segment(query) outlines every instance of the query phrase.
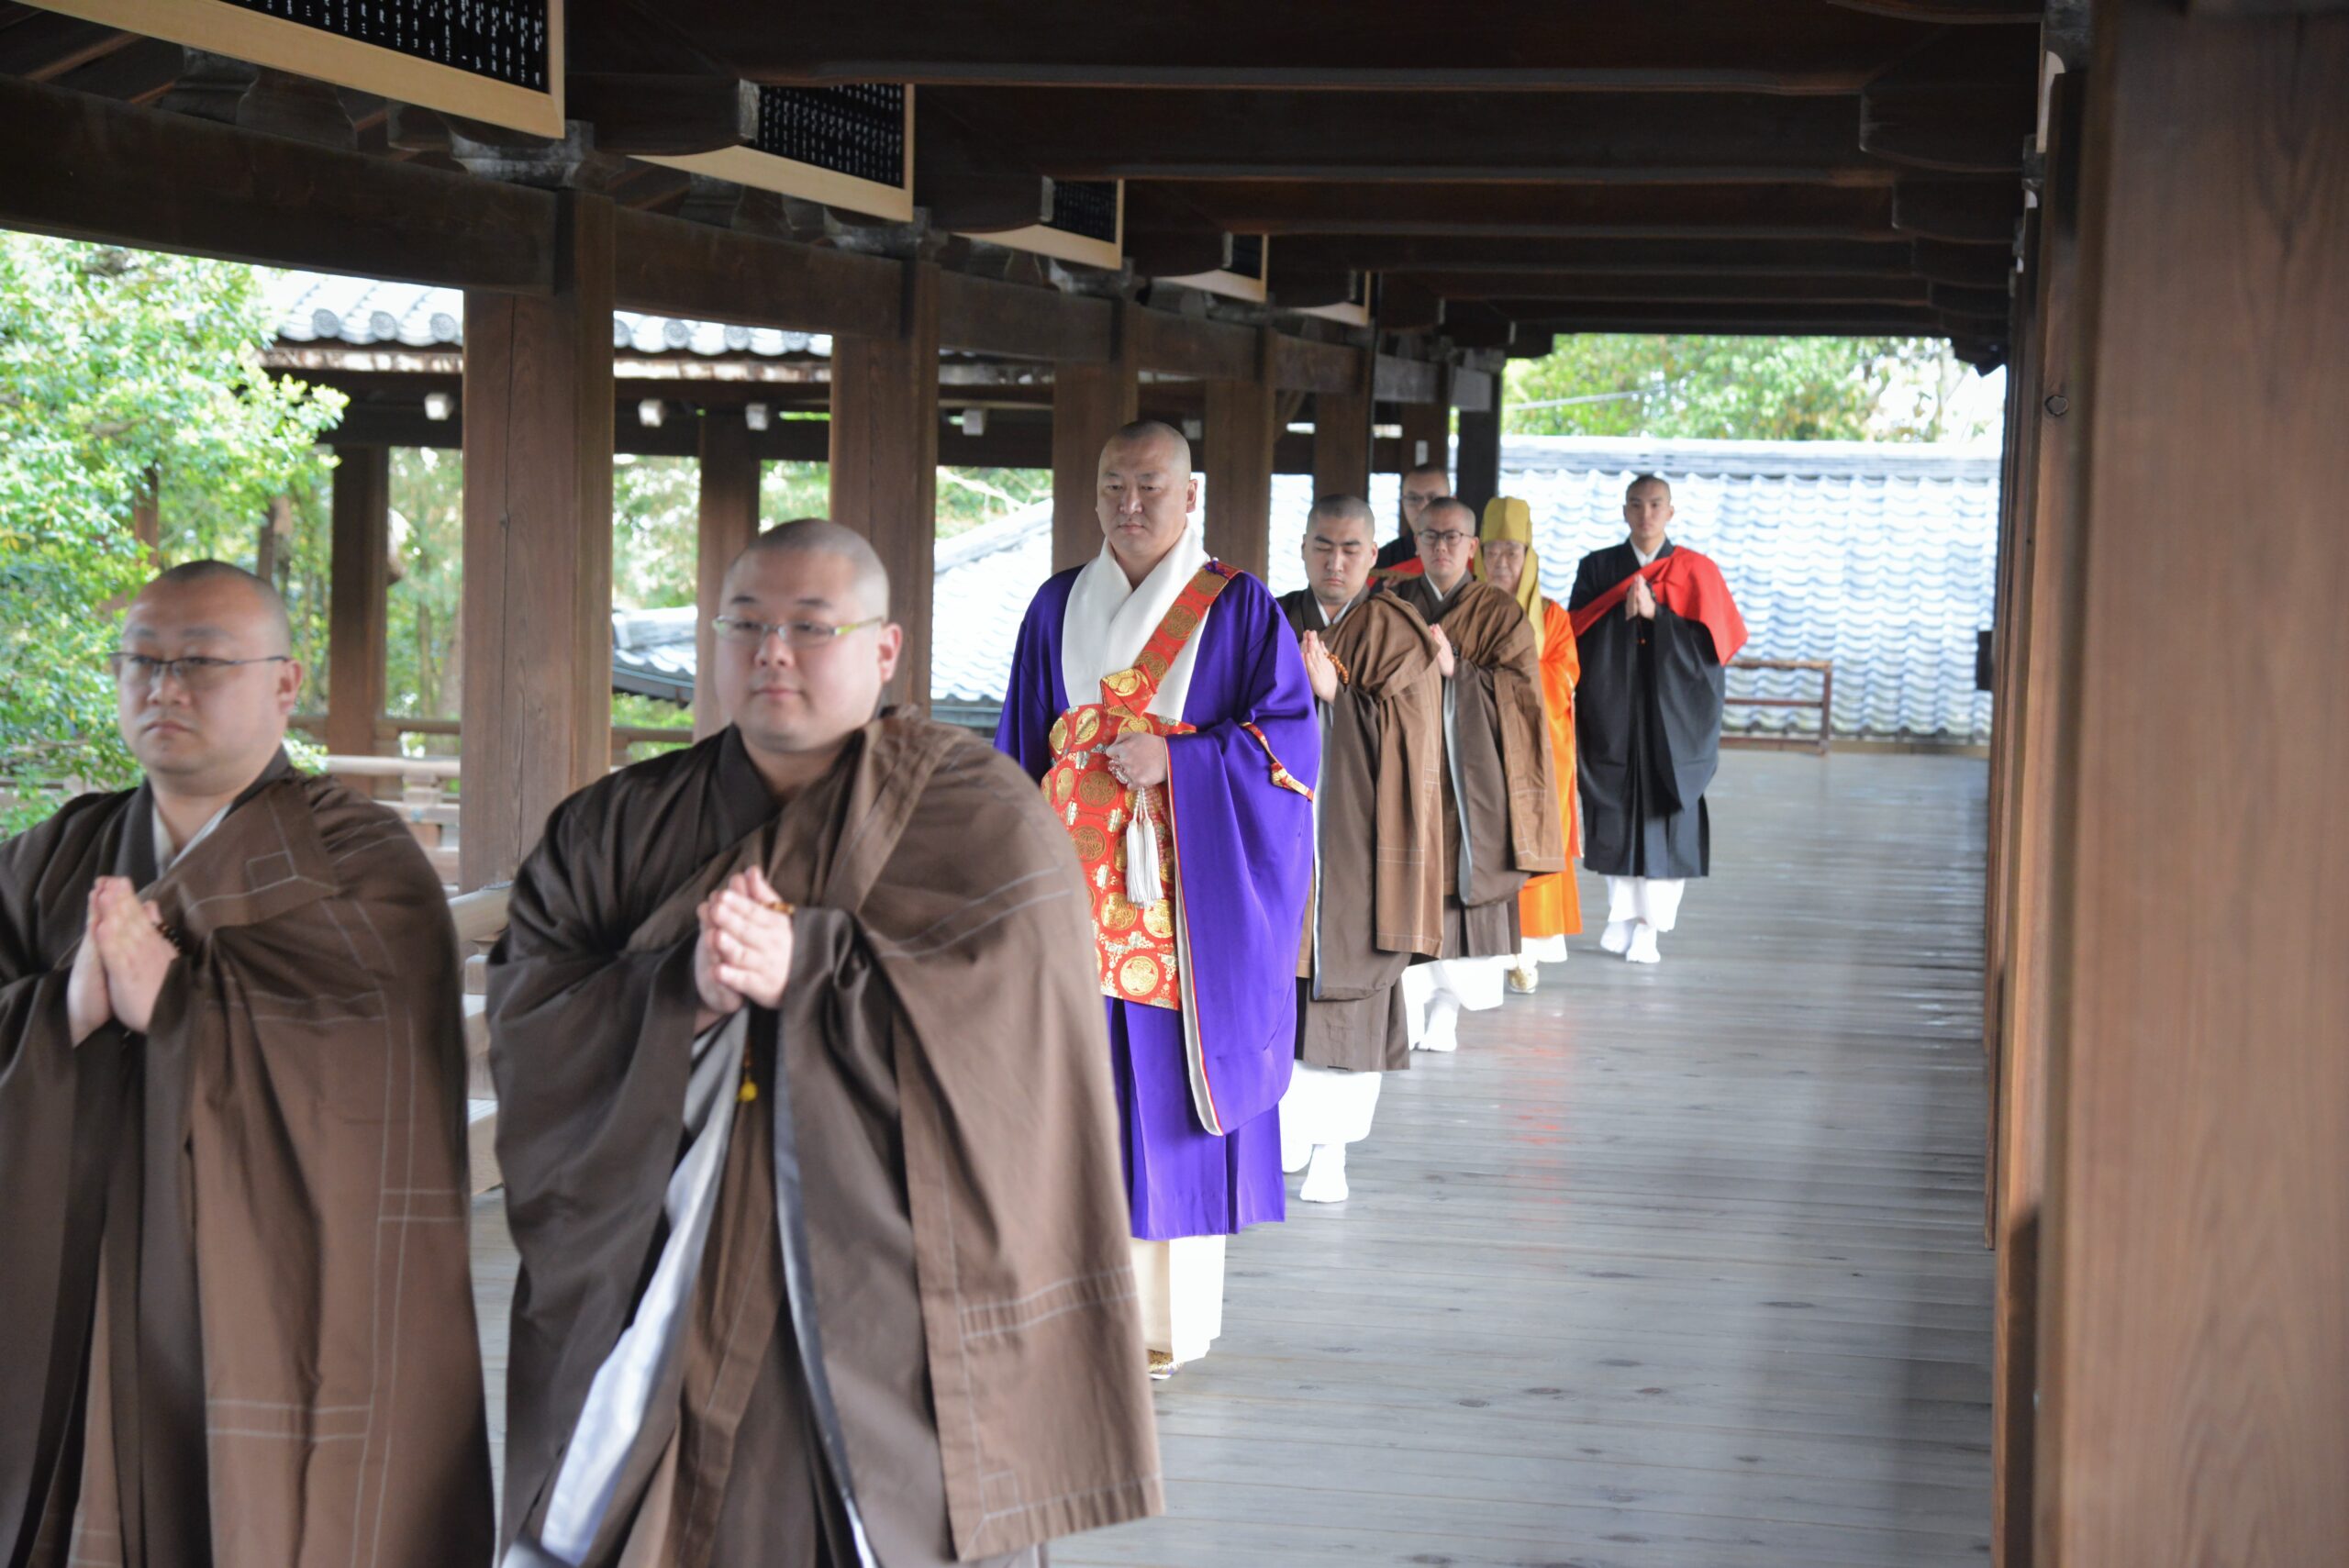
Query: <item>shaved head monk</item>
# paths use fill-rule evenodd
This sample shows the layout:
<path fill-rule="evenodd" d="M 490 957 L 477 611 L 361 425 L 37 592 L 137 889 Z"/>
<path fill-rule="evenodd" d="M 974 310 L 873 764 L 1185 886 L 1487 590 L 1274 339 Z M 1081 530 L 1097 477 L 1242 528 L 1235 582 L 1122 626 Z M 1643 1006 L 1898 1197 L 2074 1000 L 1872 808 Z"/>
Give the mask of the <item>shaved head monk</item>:
<path fill-rule="evenodd" d="M 1209 557 L 1201 542 L 1188 444 L 1172 427 L 1146 420 L 1122 428 L 1105 445 L 1097 468 L 1097 512 L 1104 545 L 1091 562 L 1049 578 L 1031 601 L 1019 635 L 996 743 L 1040 783 L 1084 870 L 1092 919 L 1088 939 L 1119 1088 L 1126 1175 L 1150 1363 L 1160 1376 L 1204 1354 L 1219 1330 L 1225 1239 L 1250 1225 L 1285 1218 L 1276 1106 L 1290 1076 L 1295 1025 L 1295 970 L 1311 865 L 1310 798 L 1319 751 L 1311 695 L 1295 639 L 1263 583 Z"/>
<path fill-rule="evenodd" d="M 1401 474 L 1398 494 L 1398 533 L 1376 552 L 1375 565 L 1380 572 L 1414 576 L 1424 570 L 1417 547 L 1417 532 L 1422 514 L 1431 504 L 1452 495 L 1448 469 L 1441 462 L 1417 463 Z"/>
<path fill-rule="evenodd" d="M 0 1187 L 10 1209 L 0 1247 L 0 1538 L 9 1562 L 159 1568 L 226 1562 L 340 1568 L 484 1561 L 492 1531 L 485 1421 L 468 1262 L 463 1061 L 456 942 L 442 890 L 417 841 L 393 813 L 331 780 L 296 774 L 281 747 L 301 680 L 278 595 L 241 568 L 203 561 L 165 571 L 129 605 L 114 663 L 121 732 L 146 774 L 132 791 L 83 796 L 0 850 Z"/>
<path fill-rule="evenodd" d="M 1524 612 L 1508 594 L 1471 575 L 1479 547 L 1479 520 L 1464 503 L 1447 496 L 1424 510 L 1418 535 L 1423 574 L 1396 580 L 1391 590 L 1430 625 L 1444 682 L 1444 901 L 1442 956 L 1405 972 L 1416 1019 L 1415 1047 L 1442 1051 L 1456 1049 L 1458 1013 L 1500 1006 L 1504 971 L 1514 964 L 1521 942 L 1519 894 L 1530 875 L 1564 871 L 1566 862 L 1553 757 L 1545 733 L 1537 639 Z"/>
<path fill-rule="evenodd" d="M 1609 908 L 1601 947 L 1635 963 L 1660 962 L 1659 937 L 1674 930 L 1687 881 L 1709 872 L 1709 812 L 1704 795 L 1717 769 L 1727 666 L 1746 641 L 1744 622 L 1716 563 L 1668 537 L 1675 512 L 1670 485 L 1659 476 L 1642 473 L 1629 484 L 1623 507 L 1628 540 L 1582 558 L 1567 608 L 1580 659 L 1574 719 L 1587 865 L 1608 880 Z"/>
<path fill-rule="evenodd" d="M 1398 983 L 1410 958 L 1440 953 L 1443 892 L 1440 772 L 1442 765 L 1442 681 L 1427 626 L 1402 599 L 1370 586 L 1376 523 L 1367 504 L 1349 495 L 1318 499 L 1307 518 L 1302 553 L 1309 586 L 1277 601 L 1300 646 L 1322 731 L 1322 768 L 1315 802 L 1316 872 L 1299 968 L 1296 1074 L 1280 1107 L 1285 1169 L 1307 1171 L 1298 1196 L 1308 1203 L 1347 1199 L 1346 1148 L 1368 1136 L 1384 1073 L 1409 1066 L 1408 1011 Z"/>
<path fill-rule="evenodd" d="M 1162 1494 L 1127 1244 L 1109 1059 L 1093 985 L 1085 896 L 1064 836 L 1019 769 L 963 731 L 879 709 L 902 647 L 883 566 L 860 535 L 813 518 L 765 532 L 729 569 L 716 621 L 714 681 L 729 727 L 697 745 L 625 769 L 563 802 L 519 873 L 489 981 L 500 1156 L 521 1271 L 512 1322 L 503 1564 L 796 1568 L 1039 1563 L 1047 1539 L 1158 1511 Z"/>

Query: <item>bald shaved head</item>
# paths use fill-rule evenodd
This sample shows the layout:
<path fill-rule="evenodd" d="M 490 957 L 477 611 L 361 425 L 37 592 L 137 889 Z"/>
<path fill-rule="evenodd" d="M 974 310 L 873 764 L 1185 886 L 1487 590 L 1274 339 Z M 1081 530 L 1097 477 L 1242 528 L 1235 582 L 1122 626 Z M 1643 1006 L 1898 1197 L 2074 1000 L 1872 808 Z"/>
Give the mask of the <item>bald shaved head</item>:
<path fill-rule="evenodd" d="M 1130 583 L 1138 583 L 1167 555 L 1184 535 L 1198 498 L 1189 443 L 1178 429 L 1157 420 L 1140 420 L 1123 427 L 1106 442 L 1097 470 L 1097 515 L 1108 547 Z"/>
<path fill-rule="evenodd" d="M 143 600 L 153 595 L 209 584 L 224 591 L 232 597 L 240 590 L 250 602 L 252 613 L 260 618 L 260 629 L 271 654 L 290 654 L 292 639 L 289 617 L 281 596 L 268 582 L 257 574 L 228 562 L 208 559 L 186 562 L 164 571 L 150 582 L 139 597 Z"/>
<path fill-rule="evenodd" d="M 1163 444 L 1166 454 L 1163 467 L 1186 474 L 1191 472 L 1193 461 L 1189 441 L 1178 428 L 1163 421 L 1152 419 L 1138 419 L 1120 428 L 1110 439 L 1108 447 Z"/>
<path fill-rule="evenodd" d="M 889 612 L 889 581 L 886 568 L 864 536 L 826 518 L 806 517 L 787 521 L 762 533 L 729 564 L 726 580 L 730 591 L 746 562 L 759 555 L 824 554 L 838 556 L 849 563 L 862 616 L 885 617 Z"/>

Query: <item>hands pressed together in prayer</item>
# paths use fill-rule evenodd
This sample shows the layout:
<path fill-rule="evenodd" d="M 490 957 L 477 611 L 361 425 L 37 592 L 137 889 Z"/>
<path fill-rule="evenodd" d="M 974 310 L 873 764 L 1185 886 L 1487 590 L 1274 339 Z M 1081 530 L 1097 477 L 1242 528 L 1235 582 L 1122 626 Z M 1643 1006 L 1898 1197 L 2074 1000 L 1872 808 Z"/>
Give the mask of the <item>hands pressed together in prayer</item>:
<path fill-rule="evenodd" d="M 791 906 L 775 893 L 761 870 L 755 867 L 738 873 L 696 908 L 700 930 L 693 958 L 694 978 L 700 1004 L 696 1028 L 696 1034 L 750 1003 L 771 1009 L 778 1006 L 787 984 L 795 940 Z"/>
<path fill-rule="evenodd" d="M 1316 632 L 1308 630 L 1302 637 L 1300 651 L 1308 681 L 1317 699 L 1324 703 L 1332 702 L 1341 683 L 1337 665 Z"/>
<path fill-rule="evenodd" d="M 1634 578 L 1625 599 L 1627 618 L 1654 619 L 1657 614 L 1658 603 L 1646 577 L 1642 575 Z"/>
<path fill-rule="evenodd" d="M 70 1038 L 76 1046 L 111 1020 L 133 1032 L 143 1033 L 149 1029 L 161 985 L 180 953 L 161 929 L 161 915 L 155 904 L 139 901 L 128 879 L 117 876 L 99 877 L 89 894 L 85 932 L 69 975 L 67 999 Z"/>
<path fill-rule="evenodd" d="M 1148 733 L 1128 734 L 1106 748 L 1110 772 L 1127 789 L 1146 788 L 1165 783 L 1170 771 L 1167 743 L 1163 737 Z"/>
<path fill-rule="evenodd" d="M 1434 649 L 1436 665 L 1442 676 L 1446 679 L 1453 678 L 1456 668 L 1456 654 L 1442 627 L 1430 627 L 1429 636 Z"/>

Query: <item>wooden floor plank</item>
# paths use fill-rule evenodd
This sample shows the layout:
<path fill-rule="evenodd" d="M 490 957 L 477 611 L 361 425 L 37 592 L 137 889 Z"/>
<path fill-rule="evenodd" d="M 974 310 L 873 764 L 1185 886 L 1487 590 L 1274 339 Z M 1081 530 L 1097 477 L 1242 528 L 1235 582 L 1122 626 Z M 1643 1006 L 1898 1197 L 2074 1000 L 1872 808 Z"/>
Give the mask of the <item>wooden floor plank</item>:
<path fill-rule="evenodd" d="M 1980 1248 L 1983 1106 L 1979 1021 L 1984 765 L 1963 758 L 1730 754 L 1713 793 L 1715 876 L 1693 887 L 1660 968 L 1630 967 L 1580 936 L 1538 995 L 1463 1020 L 1461 1051 L 1387 1080 L 1372 1140 L 1354 1150 L 1349 1204 L 1307 1207 L 1232 1243 L 1224 1337 L 1158 1393 L 1172 1514 L 1057 1544 L 1055 1568 L 1407 1564 L 1408 1568 L 1925 1568 L 1987 1561 L 1991 1259 Z M 476 1280 L 493 1380 L 501 1380 L 513 1259 L 493 1196 L 476 1207 Z M 1603 912 L 1602 889 L 1583 878 L 1585 910 Z"/>

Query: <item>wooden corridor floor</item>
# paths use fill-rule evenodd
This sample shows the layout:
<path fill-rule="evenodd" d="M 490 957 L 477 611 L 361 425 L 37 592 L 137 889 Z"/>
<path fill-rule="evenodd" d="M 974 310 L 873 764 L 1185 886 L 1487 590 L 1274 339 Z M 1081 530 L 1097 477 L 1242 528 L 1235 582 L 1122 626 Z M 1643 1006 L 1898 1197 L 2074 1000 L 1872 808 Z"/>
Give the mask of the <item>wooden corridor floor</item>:
<path fill-rule="evenodd" d="M 1586 933 L 1534 996 L 1463 1020 L 1461 1051 L 1388 1078 L 1371 1140 L 1353 1150 L 1346 1205 L 1290 1207 L 1290 1219 L 1232 1242 L 1223 1338 L 1157 1394 L 1171 1515 L 1060 1543 L 1055 1567 L 1262 1568 L 1343 1563 L 1459 1568 L 1915 1568 L 1987 1562 L 1991 1260 L 1981 1245 L 1984 1097 L 1978 1010 L 1986 768 L 1972 759 L 1731 752 L 1713 793 L 1714 877 L 1692 888 L 1661 967 L 1634 967 L 1598 951 L 1604 891 L 1583 878 Z M 503 1330 L 514 1265 L 494 1193 L 476 1207 L 476 1277 L 490 1351 L 494 1429 L 502 1434 Z"/>

